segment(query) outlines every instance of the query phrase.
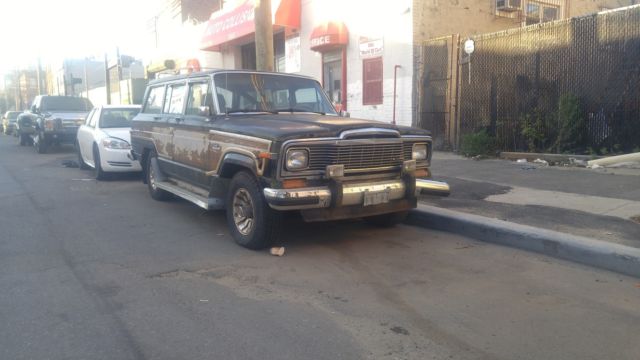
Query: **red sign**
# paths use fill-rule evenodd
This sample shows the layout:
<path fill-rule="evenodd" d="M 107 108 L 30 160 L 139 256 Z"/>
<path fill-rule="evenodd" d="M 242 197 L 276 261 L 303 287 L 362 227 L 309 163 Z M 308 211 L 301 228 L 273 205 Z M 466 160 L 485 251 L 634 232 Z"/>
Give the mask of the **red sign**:
<path fill-rule="evenodd" d="M 207 24 L 201 43 L 201 49 L 215 51 L 219 49 L 219 45 L 237 39 L 255 32 L 254 13 L 255 4 L 253 0 L 246 0 L 237 7 L 230 10 L 225 10 L 214 12 L 211 16 Z M 273 25 L 299 29 L 300 25 L 300 0 L 274 0 L 272 3 L 272 21 Z"/>
<path fill-rule="evenodd" d="M 213 48 L 221 44 L 229 41 L 255 32 L 254 13 L 254 4 L 253 0 L 248 0 L 239 6 L 228 12 L 214 12 L 207 24 L 203 37 L 201 49 L 207 49 Z"/>

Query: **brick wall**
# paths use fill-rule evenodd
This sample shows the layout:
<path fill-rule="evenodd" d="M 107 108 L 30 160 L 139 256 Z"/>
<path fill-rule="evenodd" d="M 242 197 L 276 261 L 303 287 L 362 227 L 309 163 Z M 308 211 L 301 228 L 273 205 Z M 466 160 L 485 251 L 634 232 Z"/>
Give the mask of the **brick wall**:
<path fill-rule="evenodd" d="M 480 34 L 494 32 L 511 28 L 516 28 L 522 26 L 522 18 L 510 18 L 502 16 L 496 16 L 495 0 L 413 0 L 414 22 L 414 41 L 418 44 L 433 38 L 454 34 L 459 34 L 463 37 Z M 611 9 L 635 4 L 638 0 L 563 0 L 555 1 L 547 0 L 552 3 L 559 2 L 563 4 L 562 14 L 564 18 L 584 15 L 600 11 L 604 9 Z M 527 0 L 522 0 L 523 4 Z"/>

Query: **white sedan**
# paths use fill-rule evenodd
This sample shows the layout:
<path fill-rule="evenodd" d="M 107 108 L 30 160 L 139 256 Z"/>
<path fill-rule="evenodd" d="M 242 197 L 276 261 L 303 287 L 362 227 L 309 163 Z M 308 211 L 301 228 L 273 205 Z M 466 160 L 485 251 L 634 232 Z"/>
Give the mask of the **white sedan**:
<path fill-rule="evenodd" d="M 96 107 L 89 113 L 84 123 L 79 129 L 77 134 L 76 149 L 78 157 L 78 162 L 81 169 L 93 168 L 96 179 L 103 180 L 109 172 L 137 172 L 142 170 L 138 161 L 130 159 L 130 138 L 131 120 L 140 112 L 140 106 L 105 105 Z"/>

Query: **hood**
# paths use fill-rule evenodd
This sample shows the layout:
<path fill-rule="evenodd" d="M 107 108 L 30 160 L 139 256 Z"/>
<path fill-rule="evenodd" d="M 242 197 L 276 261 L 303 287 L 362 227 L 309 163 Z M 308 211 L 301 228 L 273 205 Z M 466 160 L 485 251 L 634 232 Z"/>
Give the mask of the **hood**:
<path fill-rule="evenodd" d="M 111 137 L 121 139 L 126 141 L 130 143 L 130 129 L 131 128 L 128 127 L 124 128 L 112 128 L 102 129 L 102 131 L 107 137 Z"/>
<path fill-rule="evenodd" d="M 348 130 L 374 127 L 397 130 L 403 135 L 430 135 L 428 131 L 420 129 L 402 126 L 398 126 L 379 121 L 314 114 L 284 114 L 232 115 L 224 119 L 216 120 L 213 125 L 217 130 L 237 133 L 245 135 L 265 138 L 275 141 L 282 141 L 295 138 L 336 137 L 343 131 Z"/>

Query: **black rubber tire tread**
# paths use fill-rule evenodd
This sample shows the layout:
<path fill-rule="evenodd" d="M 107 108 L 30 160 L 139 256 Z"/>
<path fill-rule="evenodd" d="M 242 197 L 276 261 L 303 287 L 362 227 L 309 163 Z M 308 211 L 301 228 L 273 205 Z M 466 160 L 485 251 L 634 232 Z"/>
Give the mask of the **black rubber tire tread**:
<path fill-rule="evenodd" d="M 397 212 L 393 213 L 378 215 L 364 218 L 365 222 L 375 226 L 387 228 L 393 227 L 400 223 L 402 223 L 406 218 L 408 214 L 408 211 Z"/>
<path fill-rule="evenodd" d="M 80 147 L 78 142 L 76 141 L 75 145 L 77 154 L 77 159 L 78 165 L 81 170 L 85 170 L 89 169 L 89 167 L 84 161 L 81 155 L 81 152 Z"/>
<path fill-rule="evenodd" d="M 226 201 L 226 214 L 227 222 L 230 232 L 237 244 L 246 248 L 254 250 L 260 250 L 268 247 L 278 240 L 282 231 L 283 213 L 270 208 L 263 195 L 257 179 L 250 173 L 246 171 L 240 171 L 233 176 L 230 183 Z M 237 229 L 233 217 L 233 198 L 238 188 L 245 188 L 250 195 L 255 209 L 254 218 L 256 223 L 252 232 L 248 235 L 242 235 Z"/>
<path fill-rule="evenodd" d="M 101 166 L 101 161 L 99 151 L 96 145 L 95 144 L 93 148 L 94 168 L 94 175 L 96 180 L 103 181 L 101 180 L 106 180 L 107 176 L 107 173 L 103 171 L 103 170 Z"/>
<path fill-rule="evenodd" d="M 36 150 L 38 154 L 45 154 L 47 151 L 47 146 L 45 138 L 43 135 L 44 134 L 39 134 L 38 137 L 38 142 L 36 143 L 34 143 Z"/>
<path fill-rule="evenodd" d="M 146 170 L 145 174 L 149 193 L 152 198 L 157 201 L 167 201 L 173 198 L 173 194 L 164 190 L 157 188 L 154 191 L 149 180 L 149 176 L 151 168 L 151 163 L 152 159 L 157 157 L 156 151 L 151 151 L 147 157 L 146 166 Z"/>

